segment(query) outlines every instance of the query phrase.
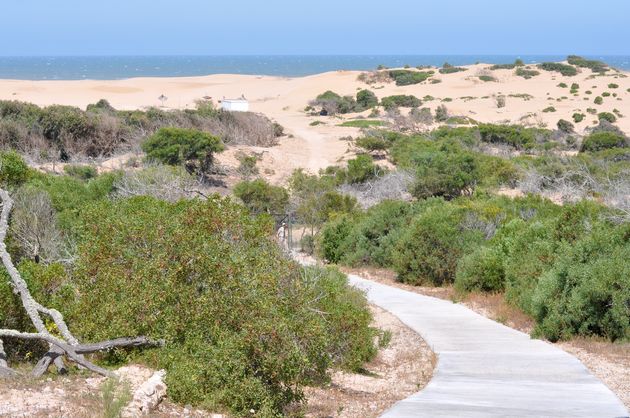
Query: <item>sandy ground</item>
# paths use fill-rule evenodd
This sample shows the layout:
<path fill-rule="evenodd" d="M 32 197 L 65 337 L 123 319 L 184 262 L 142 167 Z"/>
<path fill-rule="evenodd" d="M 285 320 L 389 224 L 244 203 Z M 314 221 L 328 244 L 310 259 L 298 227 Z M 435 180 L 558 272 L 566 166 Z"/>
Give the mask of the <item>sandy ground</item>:
<path fill-rule="evenodd" d="M 247 97 L 252 111 L 263 113 L 284 126 L 287 135 L 278 146 L 267 149 L 259 166 L 273 173 L 267 175 L 274 183 L 282 183 L 295 168 L 304 168 L 313 172 L 350 157 L 347 142 L 338 139 L 348 136 L 358 136 L 359 129 L 337 127 L 341 120 L 337 118 L 308 116 L 303 110 L 309 101 L 328 89 L 343 95 L 355 95 L 359 89 L 368 88 L 380 97 L 398 94 L 412 94 L 420 98 L 431 95 L 435 100 L 427 101 L 422 105 L 434 109 L 443 103 L 452 115 L 468 116 L 481 122 L 505 122 L 554 127 L 559 119 L 571 120 L 574 112 L 585 113 L 587 118 L 576 127 L 579 132 L 594 123 L 597 117 L 586 112 L 587 108 L 610 112 L 616 109 L 626 116 L 618 120 L 617 125 L 626 132 L 630 132 L 630 79 L 626 73 L 611 72 L 607 75 L 594 77 L 588 69 L 573 77 L 564 77 L 558 73 L 542 71 L 540 75 L 528 80 L 514 75 L 512 70 L 497 70 L 490 73 L 497 82 L 482 82 L 478 76 L 487 72 L 488 64 L 467 66 L 467 71 L 433 76 L 442 82 L 399 87 L 392 83 L 366 84 L 357 80 L 360 71 L 339 71 L 299 78 L 235 75 L 214 75 L 202 77 L 164 78 L 137 78 L 122 80 L 38 81 L 0 80 L 0 99 L 32 102 L 40 105 L 61 104 L 78 106 L 82 108 L 103 98 L 119 109 L 133 109 L 163 105 L 157 98 L 163 94 L 169 98 L 164 104 L 166 108 L 192 108 L 197 100 L 210 96 L 216 104 L 221 98 Z M 576 96 L 571 95 L 568 88 L 557 87 L 562 82 L 567 84 L 578 83 L 580 87 Z M 506 106 L 498 109 L 494 98 L 499 95 L 506 95 Z M 595 105 L 592 100 L 605 92 L 610 93 L 602 105 Z M 549 106 L 555 106 L 556 112 L 541 112 Z M 325 123 L 315 126 L 309 126 L 316 119 Z M 607 86 L 614 82 L 620 87 L 613 89 Z M 350 119 L 358 115 L 345 115 Z"/>
<path fill-rule="evenodd" d="M 464 297 L 458 295 L 452 287 L 424 287 L 408 285 L 395 280 L 396 274 L 390 270 L 371 268 L 360 268 L 356 269 L 342 268 L 344 272 L 359 275 L 364 278 L 413 292 L 448 300 L 459 303 L 480 314 L 510 327 L 526 333 L 531 333 L 534 323 L 532 319 L 519 310 L 508 305 L 502 296 L 482 293 L 473 293 Z M 624 404 L 626 408 L 630 408 L 630 343 L 616 343 L 590 338 L 576 338 L 570 341 L 554 343 L 559 347 L 578 358 L 588 369 L 614 392 Z"/>
<path fill-rule="evenodd" d="M 379 352 L 378 356 L 364 368 L 370 373 L 362 374 L 334 373 L 330 387 L 322 389 L 311 388 L 306 391 L 308 403 L 305 416 L 314 418 L 341 417 L 353 418 L 358 417 L 376 417 L 397 402 L 422 389 L 430 380 L 437 360 L 432 351 L 418 334 L 409 329 L 393 315 L 382 309 L 372 306 L 371 309 L 374 316 L 374 326 L 391 333 L 391 340 L 387 347 Z"/>

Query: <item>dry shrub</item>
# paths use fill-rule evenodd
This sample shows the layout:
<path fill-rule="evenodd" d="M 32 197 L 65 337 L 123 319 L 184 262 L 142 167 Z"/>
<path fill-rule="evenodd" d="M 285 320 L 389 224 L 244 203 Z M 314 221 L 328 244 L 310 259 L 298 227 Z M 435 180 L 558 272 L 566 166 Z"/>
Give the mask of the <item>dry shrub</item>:
<path fill-rule="evenodd" d="M 408 190 L 415 178 L 413 174 L 407 171 L 399 171 L 389 173 L 374 180 L 358 184 L 345 184 L 340 187 L 340 192 L 355 197 L 362 208 L 366 209 L 376 205 L 385 200 L 411 200 L 411 195 Z"/>
<path fill-rule="evenodd" d="M 155 165 L 140 171 L 133 171 L 125 172 L 114 184 L 116 191 L 114 196 L 118 198 L 127 198 L 135 196 L 150 196 L 162 200 L 173 202 L 194 197 L 199 194 L 200 182 L 180 167 L 173 167 L 161 165 Z"/>

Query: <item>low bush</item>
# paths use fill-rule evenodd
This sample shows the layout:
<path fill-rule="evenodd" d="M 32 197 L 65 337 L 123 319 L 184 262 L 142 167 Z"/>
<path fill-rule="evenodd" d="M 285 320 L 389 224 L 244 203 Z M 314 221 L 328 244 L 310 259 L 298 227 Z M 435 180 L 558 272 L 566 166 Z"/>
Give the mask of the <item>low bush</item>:
<path fill-rule="evenodd" d="M 358 106 L 356 100 L 351 96 L 341 96 L 334 92 L 329 90 L 317 96 L 316 99 L 309 103 L 310 106 L 322 108 L 322 113 L 326 115 L 345 114 L 365 110 Z"/>
<path fill-rule="evenodd" d="M 608 83 L 608 88 L 612 89 L 616 89 L 619 88 L 619 85 L 615 83 L 610 83 L 609 85 Z"/>
<path fill-rule="evenodd" d="M 5 187 L 13 187 L 21 185 L 29 179 L 31 172 L 28 166 L 22 157 L 14 151 L 2 151 L 0 154 L 0 186 Z"/>
<path fill-rule="evenodd" d="M 176 402 L 227 410 L 236 416 L 281 416 L 286 406 L 303 399 L 302 387 L 326 382 L 329 378 L 327 372 L 333 365 L 355 371 L 375 355 L 375 331 L 369 327 L 371 317 L 364 296 L 349 286 L 344 275 L 332 269 L 311 268 L 303 270 L 284 257 L 278 245 L 270 239 L 271 224 L 251 217 L 238 205 L 214 196 L 207 201 L 184 201 L 174 204 L 143 198 L 100 203 L 82 215 L 83 230 L 73 281 L 76 291 L 71 292 L 64 310 L 77 335 L 89 340 L 109 339 L 121 335 L 143 335 L 165 340 L 164 348 L 131 355 L 151 367 L 166 368 L 169 397 Z M 130 355 L 118 350 L 106 355 L 109 362 L 123 361 Z"/>
<path fill-rule="evenodd" d="M 439 73 L 444 74 L 450 74 L 460 72 L 467 71 L 467 69 L 463 67 L 457 67 L 450 64 L 446 62 L 446 63 L 443 64 L 442 68 L 439 69 Z"/>
<path fill-rule="evenodd" d="M 373 92 L 369 90 L 364 89 L 357 92 L 356 99 L 357 106 L 362 109 L 369 109 L 378 105 L 379 102 L 377 96 Z"/>
<path fill-rule="evenodd" d="M 563 119 L 560 119 L 557 123 L 557 127 L 559 131 L 566 133 L 570 133 L 574 132 L 574 125 L 570 122 Z"/>
<path fill-rule="evenodd" d="M 463 220 L 463 211 L 454 205 L 441 203 L 437 200 L 428 205 L 427 209 L 415 218 L 397 244 L 392 256 L 394 260 L 394 268 L 400 280 L 406 283 L 417 285 L 431 285 L 438 286 L 454 282 L 458 260 L 475 244 L 482 240 L 481 233 L 477 231 L 461 230 L 460 225 Z"/>
<path fill-rule="evenodd" d="M 385 139 L 377 136 L 367 135 L 369 136 L 360 137 L 355 141 L 356 145 L 368 151 L 383 151 L 389 148 L 391 143 Z"/>
<path fill-rule="evenodd" d="M 581 148 L 581 152 L 594 152 L 614 148 L 623 148 L 628 146 L 628 142 L 627 139 L 620 135 L 612 132 L 595 132 L 584 138 Z"/>
<path fill-rule="evenodd" d="M 543 113 L 547 113 L 556 112 L 556 111 L 555 107 L 551 106 L 548 107 L 542 110 Z"/>
<path fill-rule="evenodd" d="M 95 167 L 84 165 L 64 165 L 64 171 L 67 175 L 78 178 L 82 180 L 88 180 L 97 177 L 98 173 Z"/>
<path fill-rule="evenodd" d="M 586 116 L 582 113 L 577 112 L 573 114 L 572 117 L 575 123 L 579 123 L 583 121 L 585 117 Z"/>
<path fill-rule="evenodd" d="M 394 80 L 397 86 L 403 86 L 417 84 L 427 80 L 435 73 L 432 71 L 423 71 L 401 70 L 390 70 L 389 73 L 390 78 Z"/>
<path fill-rule="evenodd" d="M 257 214 L 265 213 L 270 214 L 283 214 L 288 206 L 289 200 L 289 193 L 282 187 L 271 185 L 261 178 L 253 181 L 244 181 L 237 184 L 234 189 L 234 195 L 240 199 L 243 203 L 252 213 Z"/>
<path fill-rule="evenodd" d="M 449 113 L 448 110 L 445 105 L 439 105 L 435 110 L 435 121 L 439 122 L 443 122 L 447 121 L 449 117 Z"/>
<path fill-rule="evenodd" d="M 531 79 L 531 78 L 539 75 L 541 73 L 538 71 L 522 67 L 520 67 L 516 69 L 515 74 L 516 75 L 522 77 L 526 79 Z"/>
<path fill-rule="evenodd" d="M 481 124 L 478 127 L 481 139 L 484 142 L 509 145 L 517 149 L 529 149 L 533 147 L 537 141 L 537 137 L 547 138 L 550 135 L 548 131 L 532 128 L 527 128 L 516 125 L 503 125 Z"/>
<path fill-rule="evenodd" d="M 546 71 L 552 71 L 561 73 L 564 76 L 573 76 L 577 75 L 577 70 L 574 66 L 560 63 L 548 62 L 544 62 L 537 67 Z"/>
<path fill-rule="evenodd" d="M 392 109 L 398 107 L 404 107 L 413 108 L 421 106 L 422 102 L 416 97 L 412 95 L 395 95 L 384 97 L 381 101 L 381 105 L 387 110 Z"/>
<path fill-rule="evenodd" d="M 348 161 L 347 166 L 347 172 L 346 181 L 351 184 L 357 183 L 361 183 L 379 176 L 384 173 L 384 170 L 374 163 L 373 158 L 369 155 L 358 155 L 357 157 Z"/>
<path fill-rule="evenodd" d="M 588 60 L 576 55 L 570 55 L 567 59 L 568 63 L 575 66 L 583 68 L 588 68 L 595 72 L 602 73 L 608 71 L 608 66 L 604 62 L 593 60 Z"/>
<path fill-rule="evenodd" d="M 345 121 L 337 126 L 344 127 L 367 128 L 378 126 L 383 126 L 384 122 L 380 120 L 360 119 L 353 120 Z"/>
<path fill-rule="evenodd" d="M 594 100 L 594 103 L 598 105 L 604 104 L 603 103 L 603 98 L 601 96 L 597 96 Z"/>
<path fill-rule="evenodd" d="M 207 133 L 192 129 L 170 128 L 162 128 L 152 136 L 142 143 L 142 149 L 146 154 L 148 159 L 154 161 L 170 165 L 185 165 L 189 171 L 198 171 L 204 173 L 209 171 L 212 165 L 214 153 L 220 152 L 224 150 L 224 146 L 220 139 Z"/>
<path fill-rule="evenodd" d="M 492 82 L 497 81 L 495 77 L 488 75 L 480 75 L 479 78 L 481 81 L 488 82 Z"/>
<path fill-rule="evenodd" d="M 615 115 L 615 114 L 608 112 L 601 112 L 599 113 L 598 114 L 598 118 L 601 122 L 601 120 L 606 120 L 606 121 L 611 123 L 615 123 L 617 119 Z"/>

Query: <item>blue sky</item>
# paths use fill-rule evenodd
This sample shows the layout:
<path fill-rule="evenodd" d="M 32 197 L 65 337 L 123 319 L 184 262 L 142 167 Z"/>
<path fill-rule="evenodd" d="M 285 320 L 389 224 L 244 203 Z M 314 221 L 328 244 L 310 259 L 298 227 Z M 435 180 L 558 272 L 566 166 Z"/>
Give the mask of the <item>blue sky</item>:
<path fill-rule="evenodd" d="M 630 54 L 630 0 L 530 0 L 517 2 L 509 0 L 308 0 L 236 0 L 228 1 L 196 0 L 7 0 L 3 2 L 0 29 L 0 55 L 145 55 L 288 54 L 550 54 L 620 55 Z"/>

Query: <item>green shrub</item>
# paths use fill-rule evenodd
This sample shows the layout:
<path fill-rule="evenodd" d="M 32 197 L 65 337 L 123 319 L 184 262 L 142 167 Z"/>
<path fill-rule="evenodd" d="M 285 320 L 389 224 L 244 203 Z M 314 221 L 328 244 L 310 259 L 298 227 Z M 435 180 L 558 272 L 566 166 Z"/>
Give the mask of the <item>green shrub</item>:
<path fill-rule="evenodd" d="M 576 55 L 570 55 L 567 59 L 568 63 L 572 65 L 583 68 L 590 68 L 593 72 L 597 72 L 601 73 L 608 70 L 608 65 L 600 61 L 592 60 L 588 60 Z"/>
<path fill-rule="evenodd" d="M 546 71 L 552 71 L 561 73 L 564 76 L 573 76 L 577 75 L 577 69 L 571 65 L 564 64 L 560 63 L 548 62 L 544 62 L 537 67 Z"/>
<path fill-rule="evenodd" d="M 515 74 L 526 79 L 531 79 L 531 78 L 539 75 L 540 73 L 539 71 L 523 68 L 524 67 L 520 67 L 516 69 Z"/>
<path fill-rule="evenodd" d="M 321 231 L 318 247 L 319 252 L 323 259 L 331 263 L 340 263 L 346 252 L 346 248 L 344 247 L 344 243 L 349 235 L 358 217 L 351 218 L 345 214 L 337 217 L 326 224 Z"/>
<path fill-rule="evenodd" d="M 374 163 L 373 158 L 369 155 L 359 155 L 355 159 L 348 160 L 347 177 L 347 183 L 362 183 L 366 181 L 379 176 L 384 170 Z"/>
<path fill-rule="evenodd" d="M 383 126 L 384 122 L 380 120 L 360 119 L 353 120 L 345 121 L 337 126 L 344 127 L 367 128 L 378 126 Z"/>
<path fill-rule="evenodd" d="M 480 178 L 478 164 L 473 154 L 453 148 L 444 148 L 435 153 L 430 151 L 415 157 L 414 161 L 417 166 L 416 180 L 411 190 L 412 195 L 418 199 L 422 199 L 434 196 L 452 199 L 457 197 L 464 193 L 471 193 Z"/>
<path fill-rule="evenodd" d="M 459 290 L 468 291 L 481 290 L 479 291 L 497 292 L 503 290 L 505 285 L 505 272 L 503 262 L 503 254 L 492 247 L 481 246 L 473 252 L 463 257 L 459 262 L 457 266 L 455 281 L 455 285 Z"/>
<path fill-rule="evenodd" d="M 565 133 L 570 133 L 574 132 L 574 125 L 570 122 L 563 119 L 560 119 L 557 123 L 558 130 Z M 575 113 L 574 116 L 575 118 Z"/>
<path fill-rule="evenodd" d="M 382 151 L 388 149 L 391 144 L 386 139 L 375 136 L 369 135 L 367 136 L 361 137 L 356 140 L 356 145 L 360 147 L 369 151 Z"/>
<path fill-rule="evenodd" d="M 608 88 L 612 89 L 616 89 L 619 88 L 619 85 L 614 83 L 610 83 L 609 85 L 608 83 Z"/>
<path fill-rule="evenodd" d="M 608 92 L 603 92 L 602 95 L 604 97 L 609 97 L 612 95 Z"/>
<path fill-rule="evenodd" d="M 601 96 L 597 96 L 594 100 L 594 103 L 598 105 L 604 104 L 603 103 L 603 98 Z"/>
<path fill-rule="evenodd" d="M 473 244 L 482 240 L 479 231 L 463 231 L 460 227 L 463 216 L 462 210 L 453 205 L 443 204 L 437 199 L 434 204 L 429 206 L 426 210 L 415 218 L 397 244 L 392 256 L 394 260 L 394 268 L 400 280 L 406 283 L 418 285 L 433 285 L 438 286 L 454 282 L 458 261 Z"/>
<path fill-rule="evenodd" d="M 142 149 L 147 155 L 147 159 L 158 161 L 164 164 L 171 165 L 180 165 L 184 164 L 192 171 L 198 170 L 201 172 L 207 172 L 213 164 L 213 154 L 224 150 L 224 146 L 220 139 L 207 133 L 192 129 L 170 128 L 162 128 L 142 143 Z"/>
<path fill-rule="evenodd" d="M 615 123 L 617 119 L 615 115 L 613 113 L 607 112 L 601 112 L 598 114 L 598 118 L 601 122 L 601 120 L 604 120 L 611 123 Z"/>
<path fill-rule="evenodd" d="M 577 112 L 573 114 L 572 117 L 575 123 L 579 123 L 583 121 L 585 117 L 586 116 L 582 113 Z"/>
<path fill-rule="evenodd" d="M 28 180 L 31 174 L 31 172 L 28 166 L 22 157 L 14 151 L 2 151 L 0 154 L 0 187 L 11 187 L 18 186 Z"/>
<path fill-rule="evenodd" d="M 569 86 L 566 83 L 562 82 L 558 84 L 558 87 L 562 88 L 566 88 Z"/>
<path fill-rule="evenodd" d="M 334 222 L 332 226 L 325 228 L 321 242 L 329 249 L 335 248 L 338 254 L 336 261 L 352 266 L 365 265 L 370 265 L 382 267 L 389 267 L 393 264 L 392 254 L 394 247 L 415 213 L 416 209 L 408 203 L 400 201 L 386 201 L 369 209 L 364 215 L 357 219 L 350 228 L 347 220 Z M 341 240 L 339 232 L 345 232 Z"/>
<path fill-rule="evenodd" d="M 249 216 L 242 207 L 214 196 L 207 201 L 183 201 L 173 204 L 142 198 L 98 204 L 82 216 L 84 228 L 73 280 L 76 291 L 72 293 L 75 300 L 67 305 L 67 317 L 76 333 L 87 340 L 99 340 L 121 335 L 145 335 L 166 341 L 162 349 L 141 352 L 140 360 L 150 366 L 166 369 L 169 396 L 176 402 L 228 410 L 236 416 L 250 416 L 253 409 L 258 416 L 281 416 L 284 406 L 302 399 L 302 386 L 327 381 L 327 369 L 334 365 L 355 371 L 375 355 L 374 330 L 369 327 L 371 319 L 364 296 L 348 286 L 345 276 L 332 269 L 301 269 L 282 256 L 279 247 L 270 239 L 271 225 Z M 108 361 L 125 359 L 124 352 L 109 352 Z"/>
<path fill-rule="evenodd" d="M 88 112 L 96 112 L 115 113 L 116 109 L 105 99 L 100 99 L 99 101 L 94 104 L 88 104 L 86 110 Z"/>
<path fill-rule="evenodd" d="M 551 106 L 548 107 L 542 110 L 543 113 L 547 113 L 556 112 L 556 111 L 555 107 Z"/>
<path fill-rule="evenodd" d="M 384 97 L 381 101 L 381 105 L 387 110 L 392 109 L 398 107 L 408 107 L 413 108 L 421 106 L 422 102 L 416 97 L 412 95 L 395 95 L 393 96 Z"/>
<path fill-rule="evenodd" d="M 65 165 L 64 168 L 64 172 L 71 177 L 75 177 L 81 180 L 88 180 L 97 177 L 98 173 L 95 167 L 84 165 Z"/>
<path fill-rule="evenodd" d="M 234 195 L 239 198 L 250 211 L 255 214 L 267 213 L 268 214 L 281 214 L 285 212 L 289 201 L 289 196 L 287 191 L 282 187 L 270 185 L 263 178 L 251 181 L 244 181 L 237 184 L 234 189 Z"/>
<path fill-rule="evenodd" d="M 439 69 L 439 73 L 444 74 L 450 74 L 465 71 L 468 69 L 461 67 L 457 67 L 445 62 L 442 67 L 442 68 Z"/>
<path fill-rule="evenodd" d="M 448 110 L 445 105 L 439 105 L 435 110 L 435 120 L 438 122 L 444 122 L 449 119 L 449 114 Z"/>
<path fill-rule="evenodd" d="M 427 80 L 435 73 L 432 71 L 423 71 L 401 70 L 390 70 L 389 75 L 395 82 L 397 86 L 403 86 L 417 84 Z"/>
<path fill-rule="evenodd" d="M 369 90 L 363 89 L 358 92 L 356 96 L 356 100 L 358 107 L 364 109 L 368 109 L 377 106 L 379 102 L 377 96 L 373 92 Z"/>
<path fill-rule="evenodd" d="M 497 81 L 496 78 L 493 77 L 489 75 L 480 75 L 479 78 L 481 81 L 488 82 L 492 82 Z"/>
<path fill-rule="evenodd" d="M 478 127 L 482 142 L 505 144 L 505 145 L 509 145 L 517 149 L 527 149 L 531 148 L 536 144 L 537 136 L 548 137 L 549 133 L 548 131 L 531 128 L 527 128 L 517 125 L 503 125 L 481 124 Z"/>
<path fill-rule="evenodd" d="M 542 275 L 533 296 L 533 312 L 537 322 L 535 333 L 551 340 L 566 339 L 575 335 L 590 336 L 602 336 L 613 341 L 618 339 L 627 340 L 630 336 L 630 271 L 627 261 L 630 256 L 627 228 L 612 228 L 597 222 L 593 231 L 571 245 L 561 245 L 559 260 L 553 267 Z"/>
<path fill-rule="evenodd" d="M 628 146 L 627 140 L 622 136 L 613 132 L 607 132 L 595 132 L 584 138 L 581 148 L 581 152 L 594 152 L 614 148 L 623 148 Z"/>
<path fill-rule="evenodd" d="M 315 100 L 311 102 L 311 106 L 320 106 L 329 115 L 333 115 L 337 113 L 345 114 L 357 111 L 363 111 L 364 109 L 359 107 L 355 99 L 351 96 L 342 96 L 332 91 L 329 90 L 317 96 Z"/>

